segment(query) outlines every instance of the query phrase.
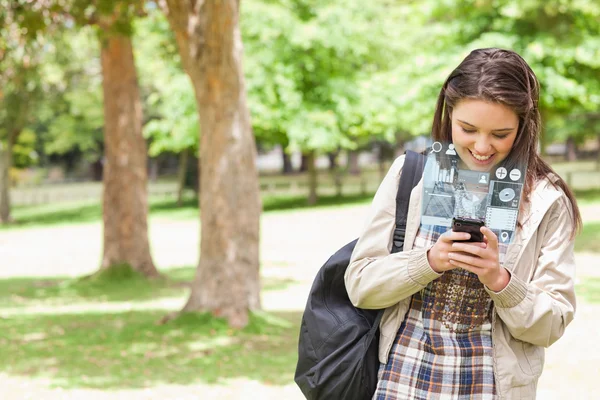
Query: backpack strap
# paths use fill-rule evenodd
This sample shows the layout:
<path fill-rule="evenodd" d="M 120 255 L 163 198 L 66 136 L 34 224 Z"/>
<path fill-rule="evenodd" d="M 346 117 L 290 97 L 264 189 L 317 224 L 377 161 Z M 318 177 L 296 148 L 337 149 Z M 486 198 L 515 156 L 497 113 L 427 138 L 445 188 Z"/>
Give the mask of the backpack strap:
<path fill-rule="evenodd" d="M 425 155 L 408 150 L 406 153 L 404 164 L 401 172 L 400 181 L 396 197 L 396 224 L 393 236 L 393 242 L 392 253 L 403 251 L 405 237 L 407 220 L 410 197 L 412 190 L 418 183 L 421 180 L 425 164 Z"/>
<path fill-rule="evenodd" d="M 409 205 L 411 192 L 421 179 L 423 174 L 426 159 L 425 155 L 408 150 L 406 153 L 405 159 L 400 178 L 396 199 L 396 224 L 393 236 L 393 242 L 392 253 L 402 251 L 404 247 L 404 243 Z M 384 313 L 385 309 L 381 309 L 378 313 L 370 330 L 369 335 L 374 335 L 379 328 L 380 323 Z"/>

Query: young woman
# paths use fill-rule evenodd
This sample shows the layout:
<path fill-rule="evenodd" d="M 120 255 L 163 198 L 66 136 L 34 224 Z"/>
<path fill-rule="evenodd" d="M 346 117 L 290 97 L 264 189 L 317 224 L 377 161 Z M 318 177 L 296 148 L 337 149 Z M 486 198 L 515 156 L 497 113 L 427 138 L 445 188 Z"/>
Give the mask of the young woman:
<path fill-rule="evenodd" d="M 411 193 L 404 252 L 390 254 L 392 236 L 395 224 L 395 196 L 404 159 L 400 157 L 395 161 L 374 197 L 371 213 L 353 253 L 345 278 L 348 294 L 355 307 L 385 310 L 380 326 L 378 385 L 373 399 L 535 399 L 537 382 L 543 367 L 544 349 L 561 337 L 575 313 L 574 277 L 575 273 L 573 246 L 575 234 L 582 224 L 574 196 L 565 183 L 538 155 L 537 147 L 541 126 L 539 108 L 539 84 L 533 71 L 519 55 L 511 51 L 498 49 L 480 49 L 471 52 L 449 76 L 441 89 L 433 122 L 433 141 L 451 142 L 465 167 L 477 171 L 489 171 L 501 162 L 526 161 L 528 165 L 515 237 L 509 246 L 499 246 L 497 237 L 489 228 L 481 227 L 484 243 L 464 242 L 469 233 L 448 231 L 440 235 L 426 226 L 420 226 L 422 182 Z"/>

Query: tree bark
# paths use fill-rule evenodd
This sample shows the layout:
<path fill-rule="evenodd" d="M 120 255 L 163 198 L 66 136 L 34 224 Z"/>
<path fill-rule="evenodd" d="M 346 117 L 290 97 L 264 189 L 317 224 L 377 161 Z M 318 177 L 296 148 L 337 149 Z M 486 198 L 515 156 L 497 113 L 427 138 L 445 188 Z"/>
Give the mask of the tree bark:
<path fill-rule="evenodd" d="M 597 154 L 596 157 L 597 157 L 596 168 L 598 170 L 600 170 L 600 133 L 597 138 L 598 144 Z"/>
<path fill-rule="evenodd" d="M 148 209 L 147 198 L 147 150 L 145 141 L 142 135 L 142 110 L 131 40 L 128 36 L 113 34 L 101 40 L 101 59 L 103 78 L 105 132 L 105 152 L 103 205 L 104 243 L 101 270 L 125 264 L 149 277 L 159 276 L 151 257 L 148 237 L 147 216 Z"/>
<path fill-rule="evenodd" d="M 4 141 L 0 141 L 0 223 L 6 224 L 11 222 L 10 187 L 11 186 L 10 175 L 10 170 L 12 166 L 12 146 L 13 148 L 11 137 Z"/>
<path fill-rule="evenodd" d="M 182 311 L 209 311 L 215 316 L 227 318 L 230 327 L 241 328 L 249 322 L 249 310 L 260 308 L 259 251 L 259 224 L 261 209 L 258 176 L 256 165 L 256 143 L 251 129 L 242 62 L 242 44 L 239 23 L 239 0 L 206 0 L 202 1 L 166 0 L 163 4 L 177 41 L 184 68 L 191 78 L 196 96 L 202 129 L 200 151 L 200 191 L 201 227 L 200 258 L 190 297 Z"/>
<path fill-rule="evenodd" d="M 349 173 L 352 175 L 359 175 L 361 171 L 360 168 L 358 161 L 359 152 L 355 150 L 348 152 L 348 165 Z"/>
<path fill-rule="evenodd" d="M 569 136 L 567 139 L 566 144 L 566 153 L 565 155 L 566 161 L 576 161 L 577 147 L 577 146 L 573 137 Z"/>
<path fill-rule="evenodd" d="M 299 172 L 307 172 L 309 169 L 309 159 L 310 155 L 304 152 L 302 152 L 301 157 L 301 161 L 299 169 Z"/>
<path fill-rule="evenodd" d="M 150 158 L 149 161 L 149 180 L 152 182 L 157 182 L 158 178 L 160 165 L 159 164 L 159 159 L 157 158 Z"/>
<path fill-rule="evenodd" d="M 282 148 L 282 155 L 283 167 L 283 171 L 282 171 L 284 175 L 292 174 L 293 172 L 293 168 L 290 154 L 287 153 L 283 147 Z"/>
<path fill-rule="evenodd" d="M 177 177 L 178 184 L 177 201 L 177 205 L 181 207 L 183 203 L 183 194 L 185 187 L 185 182 L 189 157 L 189 149 L 184 149 L 179 155 L 178 178 Z"/>
<path fill-rule="evenodd" d="M 318 197 L 317 192 L 318 179 L 316 165 L 316 155 L 314 149 L 307 154 L 306 158 L 306 162 L 308 170 L 309 182 L 309 188 L 308 205 L 315 205 L 317 201 Z"/>
<path fill-rule="evenodd" d="M 329 163 L 329 171 L 335 171 L 338 167 L 337 157 L 338 157 L 340 151 L 338 150 L 334 151 L 336 152 L 331 152 L 327 153 L 327 155 Z"/>

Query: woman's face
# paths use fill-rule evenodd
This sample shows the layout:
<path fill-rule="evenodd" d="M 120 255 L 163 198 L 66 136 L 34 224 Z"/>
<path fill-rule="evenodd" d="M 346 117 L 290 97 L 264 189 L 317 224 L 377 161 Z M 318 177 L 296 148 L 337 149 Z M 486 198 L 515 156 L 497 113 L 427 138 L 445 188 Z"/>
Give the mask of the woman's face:
<path fill-rule="evenodd" d="M 517 114 L 511 109 L 504 105 L 481 100 L 465 99 L 456 104 L 451 114 L 452 132 L 452 140 L 459 156 L 469 169 L 482 172 L 489 171 L 508 156 L 515 141 L 519 126 L 519 120 Z"/>

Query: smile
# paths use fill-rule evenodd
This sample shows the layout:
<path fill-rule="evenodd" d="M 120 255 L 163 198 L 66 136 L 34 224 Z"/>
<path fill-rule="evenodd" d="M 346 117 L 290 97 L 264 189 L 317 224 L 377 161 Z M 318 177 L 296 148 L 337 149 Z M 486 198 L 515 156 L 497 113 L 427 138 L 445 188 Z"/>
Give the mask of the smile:
<path fill-rule="evenodd" d="M 471 151 L 470 152 L 471 154 L 476 160 L 481 161 L 486 161 L 490 159 L 493 155 L 480 155 L 476 154 Z"/>

